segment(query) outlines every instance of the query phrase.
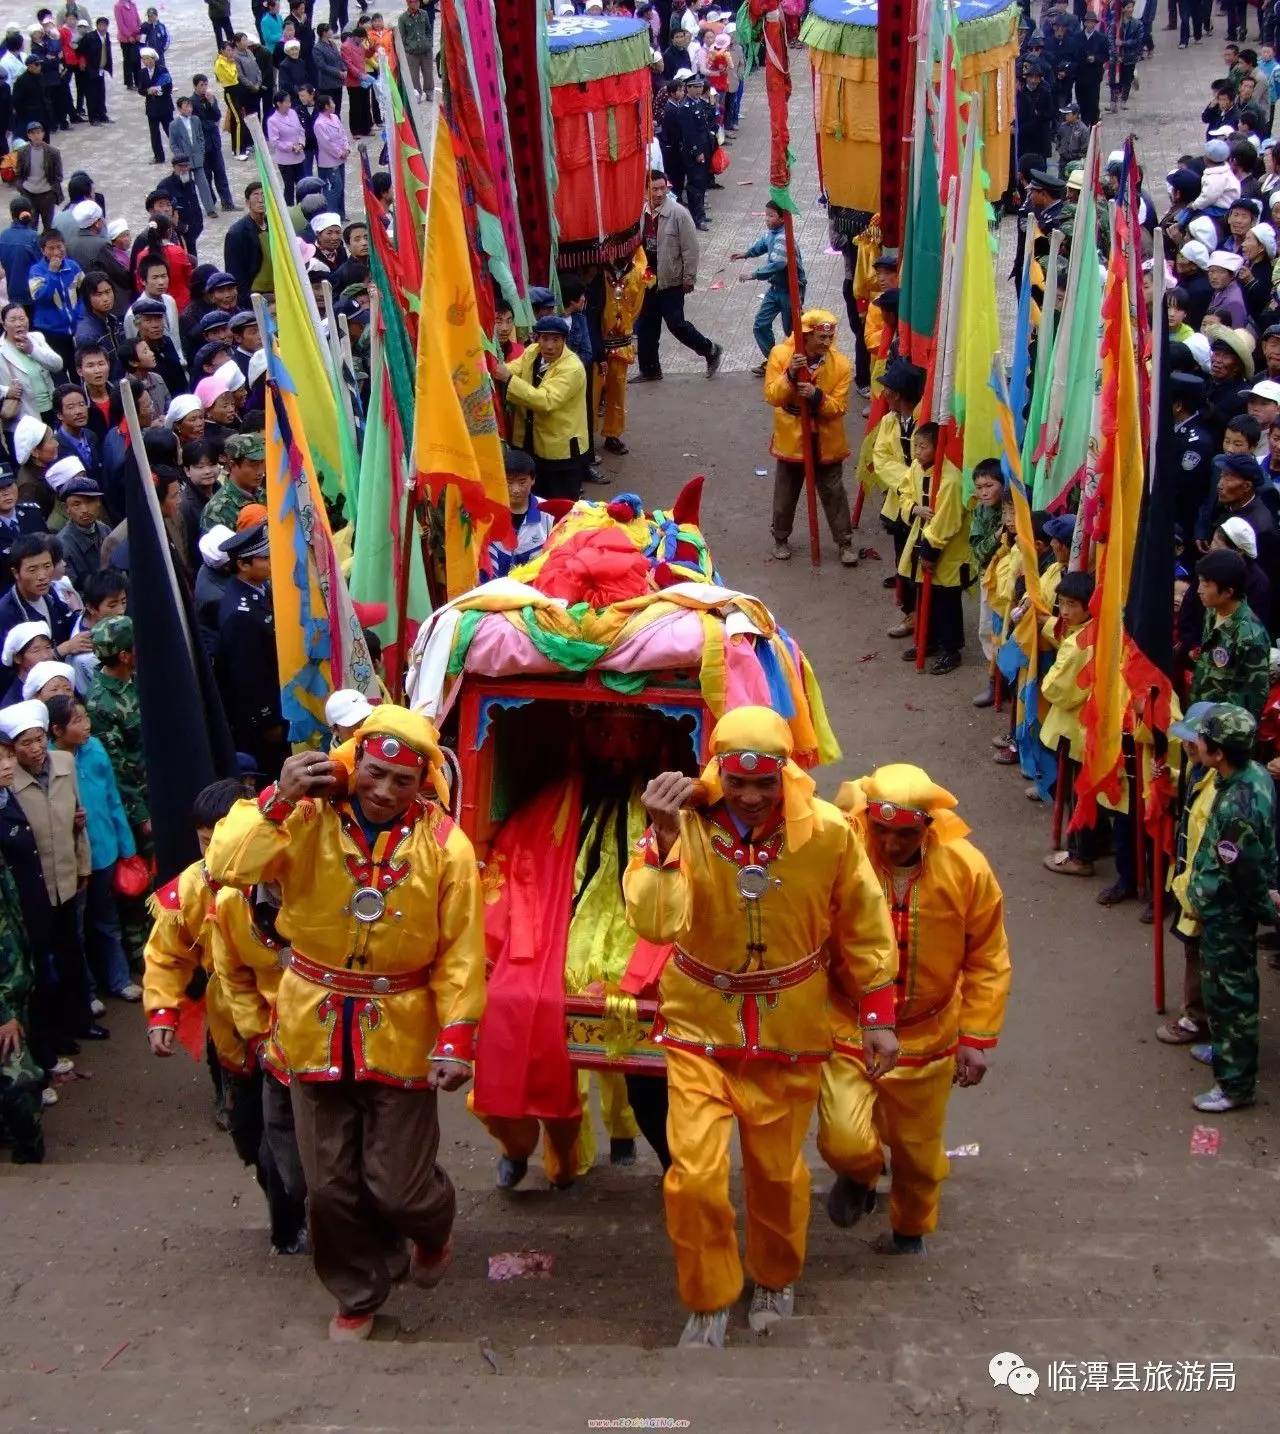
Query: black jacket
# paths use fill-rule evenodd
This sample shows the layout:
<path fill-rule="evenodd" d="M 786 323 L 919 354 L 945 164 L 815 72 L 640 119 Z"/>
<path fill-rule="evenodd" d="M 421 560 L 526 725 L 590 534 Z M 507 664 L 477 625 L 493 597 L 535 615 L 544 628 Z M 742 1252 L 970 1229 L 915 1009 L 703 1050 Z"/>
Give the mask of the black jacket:
<path fill-rule="evenodd" d="M 198 189 L 193 179 L 184 182 L 176 173 L 172 173 L 156 184 L 156 192 L 167 195 L 173 204 L 185 245 L 190 254 L 196 255 L 198 242 L 204 226 L 204 213 Z"/>
<path fill-rule="evenodd" d="M 251 308 L 251 286 L 263 263 L 263 237 L 265 232 L 250 214 L 246 214 L 230 225 L 224 238 L 224 262 L 226 271 L 232 274 L 237 282 L 241 308 Z"/>

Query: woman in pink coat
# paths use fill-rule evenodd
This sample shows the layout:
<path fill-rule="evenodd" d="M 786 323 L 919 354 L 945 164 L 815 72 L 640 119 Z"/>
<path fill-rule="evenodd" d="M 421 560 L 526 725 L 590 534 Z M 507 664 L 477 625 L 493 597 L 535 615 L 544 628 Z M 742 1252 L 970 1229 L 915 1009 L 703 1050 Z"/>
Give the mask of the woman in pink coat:
<path fill-rule="evenodd" d="M 288 206 L 294 204 L 296 184 L 303 176 L 305 156 L 305 132 L 302 122 L 292 107 L 291 98 L 287 92 L 280 91 L 275 94 L 273 110 L 266 120 L 265 131 L 269 152 L 279 168 L 283 181 L 285 202 Z"/>
<path fill-rule="evenodd" d="M 317 175 L 325 184 L 328 207 L 345 219 L 345 162 L 351 150 L 350 140 L 345 126 L 337 113 L 333 96 L 321 93 L 317 98 L 313 129 L 316 146 Z"/>

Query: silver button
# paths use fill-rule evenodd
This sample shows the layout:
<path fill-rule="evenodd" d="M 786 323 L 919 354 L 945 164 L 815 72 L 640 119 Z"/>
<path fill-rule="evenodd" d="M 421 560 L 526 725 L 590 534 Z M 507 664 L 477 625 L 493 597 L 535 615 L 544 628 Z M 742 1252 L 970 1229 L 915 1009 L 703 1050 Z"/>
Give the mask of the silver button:
<path fill-rule="evenodd" d="M 779 984 L 778 978 L 774 977 L 769 979 L 768 985 L 772 988 L 777 988 Z"/>
<path fill-rule="evenodd" d="M 328 1071 L 329 1075 L 334 1076 L 340 1075 L 340 1068 L 337 1066 L 331 1066 Z"/>
<path fill-rule="evenodd" d="M 870 1013 L 866 1018 L 867 1024 L 872 1024 L 876 1022 L 878 1018 L 875 1013 Z"/>
<path fill-rule="evenodd" d="M 727 975 L 717 975 L 713 980 L 713 984 L 718 988 L 723 990 L 728 989 L 731 985 L 731 978 Z"/>
<path fill-rule="evenodd" d="M 705 1053 L 708 1057 L 712 1057 L 714 1054 L 714 1046 L 709 1044 L 705 1046 Z"/>
<path fill-rule="evenodd" d="M 375 993 L 383 994 L 389 991 L 391 983 L 386 977 L 378 977 L 372 983 L 372 988 Z"/>
<path fill-rule="evenodd" d="M 453 1055 L 455 1049 L 452 1043 L 446 1043 L 442 1048 L 442 1053 L 445 1055 Z"/>
<path fill-rule="evenodd" d="M 328 972 L 323 978 L 323 985 L 332 986 L 334 982 L 334 975 Z"/>

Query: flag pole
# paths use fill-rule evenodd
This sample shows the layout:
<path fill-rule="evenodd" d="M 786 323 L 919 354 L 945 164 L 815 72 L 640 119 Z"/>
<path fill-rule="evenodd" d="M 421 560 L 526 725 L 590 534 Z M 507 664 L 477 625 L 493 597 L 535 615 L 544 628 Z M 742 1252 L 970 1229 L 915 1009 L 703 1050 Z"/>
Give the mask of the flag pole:
<path fill-rule="evenodd" d="M 1058 740 L 1056 757 L 1057 761 L 1057 773 L 1055 787 L 1052 826 L 1052 845 L 1055 851 L 1062 848 L 1062 831 L 1065 801 L 1067 739 L 1063 737 Z"/>

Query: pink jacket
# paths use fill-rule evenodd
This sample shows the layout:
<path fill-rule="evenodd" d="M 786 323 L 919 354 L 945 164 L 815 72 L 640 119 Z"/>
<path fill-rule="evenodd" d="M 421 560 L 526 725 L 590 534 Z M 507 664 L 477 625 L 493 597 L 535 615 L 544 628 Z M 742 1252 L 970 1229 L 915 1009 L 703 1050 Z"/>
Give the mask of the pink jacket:
<path fill-rule="evenodd" d="M 316 143 L 316 162 L 319 168 L 329 169 L 341 166 L 351 151 L 350 139 L 341 118 L 332 112 L 316 115 L 313 125 L 313 131 Z"/>
<path fill-rule="evenodd" d="M 141 17 L 133 0 L 115 0 L 114 13 L 118 38 L 121 43 L 138 42 L 141 38 Z"/>
<path fill-rule="evenodd" d="M 302 164 L 304 159 L 305 139 L 304 127 L 295 110 L 291 108 L 283 114 L 273 108 L 266 120 L 265 131 L 271 156 L 281 166 Z"/>

